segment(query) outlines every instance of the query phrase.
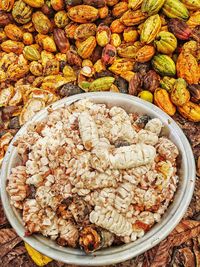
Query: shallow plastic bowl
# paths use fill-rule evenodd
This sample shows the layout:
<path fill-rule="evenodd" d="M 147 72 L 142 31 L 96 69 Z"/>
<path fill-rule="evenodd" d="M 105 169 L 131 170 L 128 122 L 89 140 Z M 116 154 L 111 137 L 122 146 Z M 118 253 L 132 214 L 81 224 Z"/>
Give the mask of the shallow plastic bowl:
<path fill-rule="evenodd" d="M 182 131 L 172 119 L 157 107 L 147 102 L 135 97 L 118 93 L 105 92 L 87 93 L 65 98 L 51 105 L 53 109 L 67 105 L 79 99 L 88 98 L 97 103 L 105 103 L 110 107 L 114 105 L 124 108 L 128 113 L 132 112 L 136 112 L 140 114 L 147 114 L 153 117 L 159 118 L 167 128 L 169 133 L 169 137 L 178 147 L 181 157 L 181 166 L 178 173 L 180 178 L 177 191 L 174 200 L 165 213 L 160 222 L 155 225 L 152 229 L 141 238 L 134 242 L 116 247 L 112 247 L 100 250 L 91 255 L 86 255 L 82 250 L 62 247 L 51 240 L 40 235 L 34 235 L 30 237 L 24 237 L 25 230 L 23 226 L 22 220 L 18 212 L 10 204 L 9 197 L 6 191 L 6 180 L 11 171 L 11 168 L 16 165 L 18 158 L 16 148 L 12 145 L 18 136 L 26 132 L 28 125 L 41 120 L 47 116 L 47 108 L 38 113 L 27 123 L 21 128 L 13 139 L 4 158 L 1 175 L 1 195 L 4 208 L 6 215 L 12 226 L 23 240 L 42 253 L 56 260 L 71 264 L 90 266 L 113 264 L 127 260 L 140 254 L 153 247 L 166 237 L 176 226 L 182 218 L 191 200 L 194 188 L 195 180 L 195 163 L 192 151 L 188 141 Z"/>

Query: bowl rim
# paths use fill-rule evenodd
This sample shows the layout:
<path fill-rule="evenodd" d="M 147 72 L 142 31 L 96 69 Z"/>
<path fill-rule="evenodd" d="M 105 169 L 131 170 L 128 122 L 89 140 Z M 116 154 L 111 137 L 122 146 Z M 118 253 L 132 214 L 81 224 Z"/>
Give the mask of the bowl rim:
<path fill-rule="evenodd" d="M 139 255 L 158 244 L 160 242 L 173 230 L 183 217 L 190 203 L 193 193 L 195 184 L 196 170 L 194 156 L 190 145 L 186 137 L 183 132 L 173 119 L 156 106 L 137 97 L 120 93 L 106 92 L 94 92 L 92 93 L 85 93 L 67 97 L 55 102 L 39 112 L 30 120 L 21 127 L 11 142 L 4 158 L 1 170 L 0 180 L 2 204 L 6 215 L 10 223 L 19 236 L 27 243 L 40 252 L 50 257 L 55 260 L 61 261 L 65 263 L 87 266 L 96 266 L 114 264 L 130 259 Z M 182 147 L 183 154 L 187 163 L 186 173 L 183 175 L 188 178 L 186 184 L 182 193 L 182 197 L 174 210 L 166 216 L 166 211 L 162 217 L 164 219 L 155 225 L 154 227 L 141 238 L 136 241 L 129 244 L 123 245 L 116 248 L 111 247 L 97 252 L 90 255 L 86 255 L 78 250 L 56 246 L 56 247 L 60 249 L 55 251 L 55 247 L 50 245 L 47 246 L 37 234 L 30 237 L 24 237 L 24 228 L 21 222 L 16 217 L 16 213 L 10 204 L 8 195 L 6 191 L 7 172 L 9 168 L 10 161 L 12 158 L 12 153 L 15 149 L 13 145 L 14 141 L 26 130 L 28 126 L 34 122 L 39 121 L 45 117 L 49 108 L 56 109 L 74 102 L 85 98 L 94 99 L 102 99 L 101 103 L 106 102 L 105 99 L 122 99 L 128 102 L 132 101 L 132 105 L 136 104 L 148 110 L 151 110 L 160 117 L 162 121 L 164 120 L 168 122 L 170 129 L 172 127 L 178 138 Z"/>

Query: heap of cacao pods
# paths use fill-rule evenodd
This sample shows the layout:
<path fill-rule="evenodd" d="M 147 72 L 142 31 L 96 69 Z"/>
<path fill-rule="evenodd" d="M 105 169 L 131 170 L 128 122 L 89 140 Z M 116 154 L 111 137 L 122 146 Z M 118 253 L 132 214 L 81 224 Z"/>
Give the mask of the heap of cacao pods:
<path fill-rule="evenodd" d="M 189 120 L 196 122 L 200 121 L 200 27 L 200 0 L 45 0 L 0 0 L 0 117 L 1 133 L 0 146 L 1 150 L 0 161 L 3 157 L 6 149 L 3 149 L 5 134 L 10 138 L 17 130 L 39 110 L 62 97 L 89 91 L 111 91 L 130 94 L 154 103 L 172 117 L 176 111 Z M 9 115 L 4 117 L 5 111 L 9 109 Z"/>

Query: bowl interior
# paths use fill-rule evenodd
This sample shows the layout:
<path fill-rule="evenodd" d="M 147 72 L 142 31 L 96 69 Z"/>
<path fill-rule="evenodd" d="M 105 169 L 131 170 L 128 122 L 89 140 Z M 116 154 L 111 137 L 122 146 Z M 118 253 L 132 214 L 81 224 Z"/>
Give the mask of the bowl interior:
<path fill-rule="evenodd" d="M 53 241 L 40 235 L 34 235 L 30 237 L 24 237 L 24 229 L 22 220 L 20 214 L 15 208 L 11 207 L 6 189 L 6 180 L 12 169 L 19 161 L 16 149 L 13 144 L 17 137 L 25 132 L 28 126 L 33 122 L 40 121 L 47 116 L 47 108 L 41 111 L 31 120 L 21 128 L 14 138 L 9 147 L 3 162 L 1 176 L 1 196 L 5 212 L 11 224 L 18 234 L 28 243 L 39 251 L 52 258 L 61 261 L 72 264 L 85 265 L 89 266 L 94 265 L 99 265 L 112 264 L 132 258 L 140 254 L 154 246 L 167 236 L 174 228 L 182 218 L 190 202 L 193 193 L 195 180 L 195 164 L 193 154 L 190 146 L 185 136 L 182 131 L 172 119 L 158 108 L 151 104 L 135 97 L 116 93 L 106 93 L 87 93 L 63 99 L 51 105 L 53 109 L 61 107 L 83 98 L 88 98 L 97 103 L 106 103 L 108 107 L 119 106 L 125 109 L 128 113 L 135 112 L 142 114 L 146 114 L 161 119 L 164 125 L 165 132 L 169 137 L 178 147 L 180 154 L 181 162 L 178 174 L 180 179 L 177 190 L 175 194 L 174 200 L 162 217 L 161 221 L 158 223 L 147 233 L 141 238 L 132 243 L 116 247 L 112 247 L 95 252 L 91 255 L 87 255 L 79 249 L 66 248 L 58 245 Z"/>

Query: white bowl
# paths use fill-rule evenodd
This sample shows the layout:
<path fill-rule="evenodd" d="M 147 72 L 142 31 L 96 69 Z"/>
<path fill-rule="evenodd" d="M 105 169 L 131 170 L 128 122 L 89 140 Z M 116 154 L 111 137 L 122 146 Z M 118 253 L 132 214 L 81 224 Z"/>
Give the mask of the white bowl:
<path fill-rule="evenodd" d="M 16 163 L 18 159 L 16 149 L 13 144 L 17 137 L 25 132 L 29 124 L 40 121 L 47 116 L 47 108 L 38 113 L 27 123 L 20 129 L 13 139 L 4 158 L 1 174 L 1 196 L 5 213 L 10 223 L 17 233 L 23 240 L 42 253 L 56 260 L 71 264 L 90 266 L 113 264 L 130 259 L 140 254 L 153 247 L 166 237 L 176 226 L 182 218 L 192 198 L 195 182 L 195 163 L 192 151 L 189 143 L 182 131 L 177 125 L 174 120 L 157 107 L 136 97 L 123 94 L 107 92 L 100 92 L 96 93 L 86 93 L 65 98 L 52 104 L 51 107 L 54 109 L 70 104 L 78 99 L 88 98 L 97 103 L 106 103 L 109 107 L 116 105 L 125 109 L 128 113 L 132 112 L 136 112 L 140 114 L 147 114 L 153 117 L 159 118 L 167 128 L 169 133 L 169 137 L 177 146 L 180 152 L 181 158 L 181 166 L 178 174 L 180 179 L 173 203 L 169 207 L 163 216 L 160 222 L 153 227 L 141 238 L 132 243 L 127 244 L 115 247 L 106 248 L 96 252 L 91 255 L 86 255 L 82 250 L 63 247 L 59 246 L 53 241 L 40 235 L 34 235 L 30 237 L 24 237 L 25 230 L 19 213 L 15 208 L 11 207 L 9 197 L 6 191 L 6 181 L 11 171 L 11 169 Z"/>

